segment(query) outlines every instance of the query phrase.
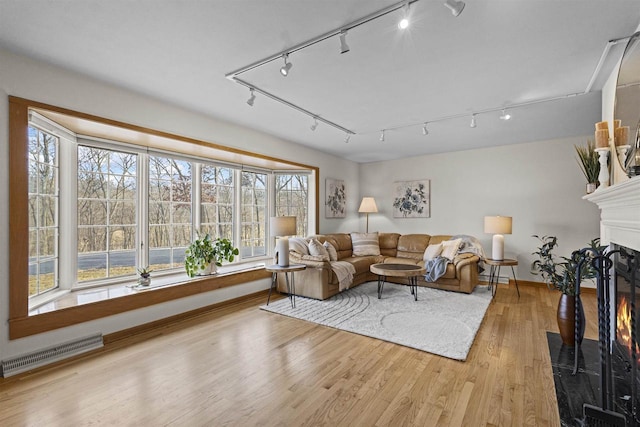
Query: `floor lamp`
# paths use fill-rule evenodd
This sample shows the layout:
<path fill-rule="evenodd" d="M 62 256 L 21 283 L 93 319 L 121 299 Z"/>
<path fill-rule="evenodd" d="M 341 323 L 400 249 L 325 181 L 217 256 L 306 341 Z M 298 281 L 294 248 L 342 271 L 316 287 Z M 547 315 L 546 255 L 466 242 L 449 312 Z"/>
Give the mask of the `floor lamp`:
<path fill-rule="evenodd" d="M 377 213 L 378 211 L 375 201 L 373 197 L 363 197 L 361 204 L 359 208 L 359 213 L 366 213 L 366 231 L 368 234 L 368 219 L 369 213 Z"/>
<path fill-rule="evenodd" d="M 270 234 L 276 238 L 276 244 L 275 253 L 278 266 L 285 267 L 289 265 L 289 243 L 288 236 L 292 236 L 296 235 L 296 216 L 279 216 L 279 217 L 270 217 Z"/>
<path fill-rule="evenodd" d="M 493 234 L 492 247 L 492 259 L 495 260 L 500 261 L 504 260 L 504 238 L 503 234 L 512 234 L 512 217 L 500 216 L 484 216 L 484 232 L 488 234 Z"/>

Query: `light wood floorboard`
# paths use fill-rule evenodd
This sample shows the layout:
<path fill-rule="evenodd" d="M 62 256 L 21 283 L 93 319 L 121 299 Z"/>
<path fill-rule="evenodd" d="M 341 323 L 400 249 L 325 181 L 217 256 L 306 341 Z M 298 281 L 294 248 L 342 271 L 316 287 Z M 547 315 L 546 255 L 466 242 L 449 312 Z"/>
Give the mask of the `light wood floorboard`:
<path fill-rule="evenodd" d="M 100 425 L 135 426 L 318 426 L 559 426 L 559 419 L 545 331 L 557 332 L 555 314 L 559 294 L 540 287 L 522 286 L 519 300 L 514 288 L 501 285 L 484 319 L 466 362 L 459 362 L 416 350 L 259 310 L 265 299 L 256 297 L 207 312 L 190 319 L 110 343 L 101 351 L 72 361 L 0 381 L 0 426 L 77 426 Z M 587 319 L 586 338 L 597 338 L 596 295 L 586 293 L 583 297 Z"/>

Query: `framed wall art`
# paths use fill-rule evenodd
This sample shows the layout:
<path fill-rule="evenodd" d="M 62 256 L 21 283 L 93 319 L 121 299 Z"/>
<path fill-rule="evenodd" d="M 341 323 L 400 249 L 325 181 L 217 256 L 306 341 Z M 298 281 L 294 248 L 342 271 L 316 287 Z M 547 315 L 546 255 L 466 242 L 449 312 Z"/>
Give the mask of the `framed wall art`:
<path fill-rule="evenodd" d="M 326 191 L 325 214 L 325 218 L 342 218 L 346 217 L 346 199 L 345 184 L 343 180 L 327 178 L 325 190 Z"/>
<path fill-rule="evenodd" d="M 430 218 L 430 180 L 418 180 L 416 181 L 402 181 L 393 183 L 393 218 Z"/>

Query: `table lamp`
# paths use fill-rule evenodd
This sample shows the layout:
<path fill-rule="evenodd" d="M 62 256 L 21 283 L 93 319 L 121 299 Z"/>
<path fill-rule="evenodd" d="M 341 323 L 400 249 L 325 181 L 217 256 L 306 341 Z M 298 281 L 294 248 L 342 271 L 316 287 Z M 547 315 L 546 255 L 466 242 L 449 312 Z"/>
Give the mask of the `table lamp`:
<path fill-rule="evenodd" d="M 366 231 L 368 234 L 368 217 L 369 213 L 377 213 L 378 211 L 375 201 L 373 197 L 363 197 L 361 204 L 358 211 L 360 213 L 366 213 Z"/>
<path fill-rule="evenodd" d="M 492 259 L 500 261 L 504 259 L 504 238 L 503 234 L 512 234 L 512 217 L 500 216 L 484 216 L 484 233 L 493 234 L 492 247 Z"/>
<path fill-rule="evenodd" d="M 277 263 L 280 266 L 285 267 L 289 265 L 289 245 L 288 236 L 296 235 L 296 216 L 279 216 L 279 217 L 270 217 L 270 231 L 271 235 L 276 237 L 276 245 L 275 252 Z"/>

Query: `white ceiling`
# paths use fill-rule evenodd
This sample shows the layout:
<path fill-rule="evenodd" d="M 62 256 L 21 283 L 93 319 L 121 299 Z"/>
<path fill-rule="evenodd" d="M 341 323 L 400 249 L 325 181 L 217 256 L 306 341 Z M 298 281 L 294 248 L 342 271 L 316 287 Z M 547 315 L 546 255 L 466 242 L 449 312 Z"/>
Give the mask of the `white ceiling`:
<path fill-rule="evenodd" d="M 411 27 L 401 32 L 396 25 L 401 14 L 400 10 L 348 31 L 349 52 L 341 55 L 337 36 L 290 55 L 293 68 L 286 79 L 277 72 L 283 62 L 276 61 L 243 74 L 241 78 L 357 133 L 345 144 L 344 133 L 321 123 L 314 133 L 310 129 L 313 119 L 258 94 L 254 107 L 247 106 L 248 89 L 225 78 L 225 74 L 346 24 L 397 2 L 392 0 L 116 0 L 0 0 L 0 46 L 197 111 L 359 162 L 367 162 L 427 154 L 588 134 L 600 116 L 600 89 L 621 54 L 625 44 L 614 45 L 591 93 L 512 109 L 513 120 L 499 121 L 500 111 L 477 115 L 477 128 L 469 128 L 471 113 L 539 100 L 584 92 L 608 41 L 634 33 L 640 21 L 640 0 L 468 0 L 460 17 L 453 17 L 442 1 L 420 0 L 411 6 Z M 428 136 L 422 136 L 421 122 L 462 114 L 469 116 L 430 123 Z M 384 143 L 379 141 L 380 129 L 401 128 L 387 131 Z"/>

